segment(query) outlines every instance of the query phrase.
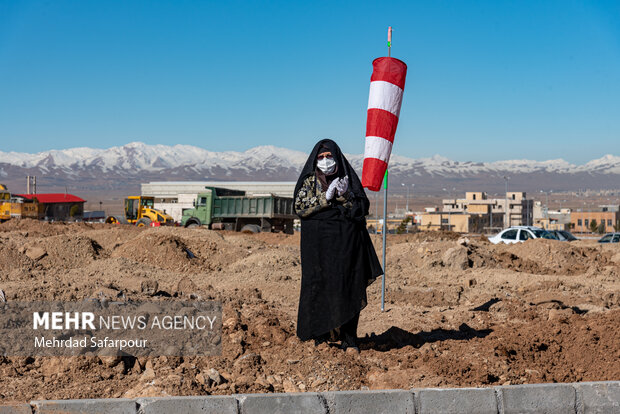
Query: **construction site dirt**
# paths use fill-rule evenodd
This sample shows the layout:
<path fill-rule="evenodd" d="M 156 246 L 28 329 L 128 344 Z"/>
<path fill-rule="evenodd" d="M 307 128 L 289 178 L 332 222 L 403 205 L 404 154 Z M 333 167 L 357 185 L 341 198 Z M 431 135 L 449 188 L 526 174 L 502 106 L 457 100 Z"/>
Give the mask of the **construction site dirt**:
<path fill-rule="evenodd" d="M 0 357 L 0 400 L 21 402 L 39 399 L 59 399 L 311 391 L 429 387 L 480 387 L 507 384 L 619 380 L 620 372 L 620 244 L 599 245 L 594 241 L 561 242 L 534 239 L 518 245 L 492 245 L 487 240 L 450 233 L 428 232 L 388 236 L 386 300 L 385 312 L 380 311 L 381 284 L 379 279 L 368 288 L 369 303 L 360 318 L 360 353 L 324 343 L 302 342 L 294 335 L 300 280 L 299 234 L 247 234 L 172 227 L 144 228 L 123 225 L 47 223 L 27 220 L 12 220 L 0 225 L 0 287 L 8 301 L 109 299 L 114 300 L 151 300 L 155 294 L 180 300 L 217 299 L 223 303 L 222 355 L 206 357 L 134 357 L 130 356 L 26 357 Z M 372 237 L 378 252 L 382 249 L 380 237 Z"/>

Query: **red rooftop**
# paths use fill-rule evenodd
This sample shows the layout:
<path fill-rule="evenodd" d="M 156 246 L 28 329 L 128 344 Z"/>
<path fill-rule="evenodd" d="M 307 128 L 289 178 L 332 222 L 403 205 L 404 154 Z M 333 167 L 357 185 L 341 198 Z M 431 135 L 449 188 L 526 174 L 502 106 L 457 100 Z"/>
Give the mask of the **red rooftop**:
<path fill-rule="evenodd" d="M 78 203 L 86 201 L 81 198 L 71 194 L 59 193 L 40 193 L 38 194 L 18 194 L 18 196 L 28 199 L 32 200 L 33 198 L 37 199 L 39 203 L 44 203 L 48 204 L 57 203 Z"/>

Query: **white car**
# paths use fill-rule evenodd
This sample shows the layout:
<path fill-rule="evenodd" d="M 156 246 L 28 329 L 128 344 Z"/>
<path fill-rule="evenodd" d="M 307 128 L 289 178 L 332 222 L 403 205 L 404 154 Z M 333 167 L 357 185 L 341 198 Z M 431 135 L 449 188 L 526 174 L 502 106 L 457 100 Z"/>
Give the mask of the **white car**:
<path fill-rule="evenodd" d="M 530 226 L 513 226 L 503 230 L 498 234 L 489 238 L 489 241 L 494 244 L 504 243 L 509 244 L 523 242 L 530 239 L 542 238 L 556 240 L 558 239 L 551 233 L 541 228 Z"/>

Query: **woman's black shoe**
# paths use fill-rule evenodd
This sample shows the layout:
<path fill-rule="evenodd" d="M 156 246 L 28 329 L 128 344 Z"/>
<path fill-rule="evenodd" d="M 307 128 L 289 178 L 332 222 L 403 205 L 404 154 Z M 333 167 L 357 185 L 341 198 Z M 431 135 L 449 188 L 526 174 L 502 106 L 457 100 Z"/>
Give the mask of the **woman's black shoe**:
<path fill-rule="evenodd" d="M 315 346 L 319 346 L 320 344 L 325 343 L 327 342 L 325 338 L 316 338 L 318 339 L 314 339 L 314 344 Z"/>
<path fill-rule="evenodd" d="M 328 333 L 326 333 L 314 339 L 315 346 L 319 346 L 320 344 L 328 342 L 328 341 L 330 338 L 330 334 Z"/>
<path fill-rule="evenodd" d="M 357 344 L 357 338 L 347 334 L 345 334 L 343 339 L 342 340 L 341 345 L 341 349 L 346 350 L 349 348 L 353 349 L 359 353 L 359 348 Z"/>

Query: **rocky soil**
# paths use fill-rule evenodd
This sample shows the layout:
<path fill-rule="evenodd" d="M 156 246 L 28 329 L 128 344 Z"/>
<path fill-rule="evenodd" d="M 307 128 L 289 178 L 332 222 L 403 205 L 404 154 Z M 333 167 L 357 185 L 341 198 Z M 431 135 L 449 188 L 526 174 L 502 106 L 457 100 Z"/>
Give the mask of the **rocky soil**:
<path fill-rule="evenodd" d="M 522 244 L 493 246 L 481 238 L 465 238 L 452 233 L 427 233 L 388 236 L 386 311 L 380 312 L 380 280 L 369 287 L 369 303 L 360 318 L 361 353 L 341 350 L 333 345 L 299 341 L 295 335 L 296 311 L 301 273 L 299 255 L 299 235 L 265 234 L 254 235 L 196 229 L 164 228 L 79 224 L 54 224 L 23 220 L 0 224 L 0 287 L 7 301 L 53 300 L 76 301 L 91 298 L 118 300 L 157 300 L 164 294 L 169 300 L 220 299 L 224 307 L 223 353 L 212 357 L 9 357 L 0 357 L 0 401 L 45 399 L 123 397 L 396 388 L 482 386 L 525 383 L 618 380 L 620 374 L 620 245 L 599 245 L 590 241 L 567 243 L 535 239 Z M 379 252 L 382 242 L 372 236 Z"/>

